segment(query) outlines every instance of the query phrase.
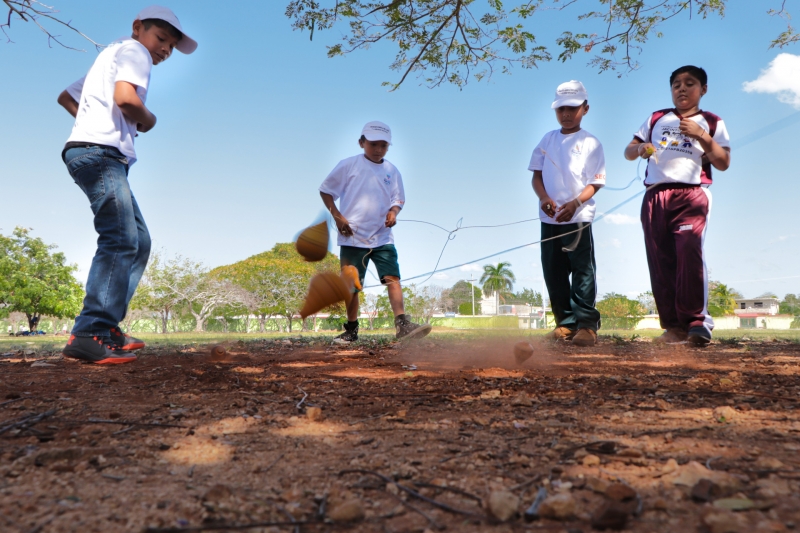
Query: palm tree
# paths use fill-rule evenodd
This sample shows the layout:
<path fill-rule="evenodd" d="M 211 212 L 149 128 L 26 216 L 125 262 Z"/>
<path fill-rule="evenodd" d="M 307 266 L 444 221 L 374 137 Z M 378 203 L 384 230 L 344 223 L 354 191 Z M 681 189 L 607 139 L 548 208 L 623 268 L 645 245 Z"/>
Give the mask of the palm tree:
<path fill-rule="evenodd" d="M 501 262 L 496 265 L 487 264 L 483 267 L 484 271 L 479 281 L 482 285 L 483 293 L 488 296 L 491 292 L 495 294 L 496 302 L 496 314 L 499 314 L 499 295 L 501 291 L 511 291 L 513 288 L 513 284 L 515 277 L 513 273 L 509 268 L 511 264 L 507 262 Z"/>

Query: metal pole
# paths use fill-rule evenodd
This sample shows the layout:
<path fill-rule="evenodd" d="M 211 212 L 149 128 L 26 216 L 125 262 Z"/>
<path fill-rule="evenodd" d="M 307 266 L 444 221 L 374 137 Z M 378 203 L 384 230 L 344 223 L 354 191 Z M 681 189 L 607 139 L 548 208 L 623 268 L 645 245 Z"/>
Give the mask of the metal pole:
<path fill-rule="evenodd" d="M 544 280 L 543 278 L 542 293 L 542 302 L 543 324 L 543 329 L 547 329 L 546 310 L 546 306 L 545 293 L 546 285 Z"/>
<path fill-rule="evenodd" d="M 474 285 L 472 284 L 473 278 L 472 273 L 470 279 L 472 301 L 472 316 L 475 316 L 475 300 L 474 289 Z"/>

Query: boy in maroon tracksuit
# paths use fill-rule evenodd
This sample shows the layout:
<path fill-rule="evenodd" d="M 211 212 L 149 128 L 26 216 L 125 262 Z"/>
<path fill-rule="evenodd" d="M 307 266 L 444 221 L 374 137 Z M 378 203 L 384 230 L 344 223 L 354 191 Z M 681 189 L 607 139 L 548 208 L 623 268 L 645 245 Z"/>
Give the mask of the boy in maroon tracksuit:
<path fill-rule="evenodd" d="M 710 342 L 713 322 L 707 310 L 708 297 L 707 274 L 703 250 L 703 243 L 712 201 L 710 190 L 712 167 L 724 172 L 730 165 L 730 146 L 728 132 L 721 118 L 699 108 L 700 100 L 707 91 L 707 74 L 701 67 L 685 66 L 673 71 L 670 80 L 674 108 L 657 111 L 644 123 L 625 150 L 626 160 L 648 159 L 645 183 L 648 187 L 642 206 L 641 215 L 652 288 L 662 326 L 666 331 L 655 341 L 663 343 L 688 341 L 701 346 Z"/>

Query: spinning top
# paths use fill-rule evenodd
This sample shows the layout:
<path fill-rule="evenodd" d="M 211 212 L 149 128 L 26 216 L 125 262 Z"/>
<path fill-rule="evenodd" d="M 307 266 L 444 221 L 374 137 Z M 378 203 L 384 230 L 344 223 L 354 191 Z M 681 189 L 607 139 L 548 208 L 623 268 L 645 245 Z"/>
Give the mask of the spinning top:
<path fill-rule="evenodd" d="M 307 262 L 315 262 L 320 261 L 326 257 L 328 250 L 329 235 L 327 222 L 324 221 L 316 225 L 311 226 L 302 231 L 295 242 L 295 246 L 298 252 Z"/>
<path fill-rule="evenodd" d="M 517 363 L 521 364 L 532 356 L 534 350 L 532 345 L 528 342 L 522 341 L 524 342 L 518 342 L 514 347 L 514 355 Z"/>
<path fill-rule="evenodd" d="M 334 273 L 330 272 L 323 272 L 314 276 L 310 281 L 308 294 L 307 294 L 304 305 L 300 312 L 302 319 L 314 314 L 327 307 L 342 301 L 349 302 L 352 295 L 342 278 Z"/>
<path fill-rule="evenodd" d="M 342 267 L 340 276 L 342 280 L 345 284 L 350 292 L 354 293 L 357 288 L 358 291 L 362 289 L 357 268 L 351 265 L 347 265 Z"/>
<path fill-rule="evenodd" d="M 225 348 L 221 345 L 214 345 L 210 350 L 212 360 L 217 361 L 227 359 L 228 354 Z"/>

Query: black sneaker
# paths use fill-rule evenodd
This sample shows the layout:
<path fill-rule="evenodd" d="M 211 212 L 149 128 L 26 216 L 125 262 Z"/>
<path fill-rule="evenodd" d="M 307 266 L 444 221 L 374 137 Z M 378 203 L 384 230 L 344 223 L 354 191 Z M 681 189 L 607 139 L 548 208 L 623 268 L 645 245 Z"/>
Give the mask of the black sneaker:
<path fill-rule="evenodd" d="M 358 340 L 358 335 L 359 325 L 357 321 L 352 323 L 348 322 L 344 324 L 344 332 L 333 339 L 333 342 L 339 344 L 348 344 Z"/>
<path fill-rule="evenodd" d="M 122 350 L 112 341 L 110 337 L 78 337 L 71 335 L 69 340 L 64 348 L 62 352 L 66 357 L 77 359 L 87 362 L 97 364 L 122 364 L 136 361 L 136 355 L 130 352 Z"/>
<path fill-rule="evenodd" d="M 711 332 L 705 327 L 699 326 L 691 327 L 688 332 L 688 342 L 697 346 L 705 346 L 709 344 L 712 338 Z"/>
<path fill-rule="evenodd" d="M 429 334 L 432 328 L 429 324 L 422 325 L 416 324 L 410 321 L 404 315 L 400 315 L 395 318 L 396 334 L 396 339 L 402 339 L 409 340 L 422 338 Z"/>
<path fill-rule="evenodd" d="M 119 349 L 127 351 L 139 350 L 145 347 L 144 341 L 133 337 L 125 333 L 118 327 L 110 329 L 110 334 L 112 341 L 116 344 Z"/>

